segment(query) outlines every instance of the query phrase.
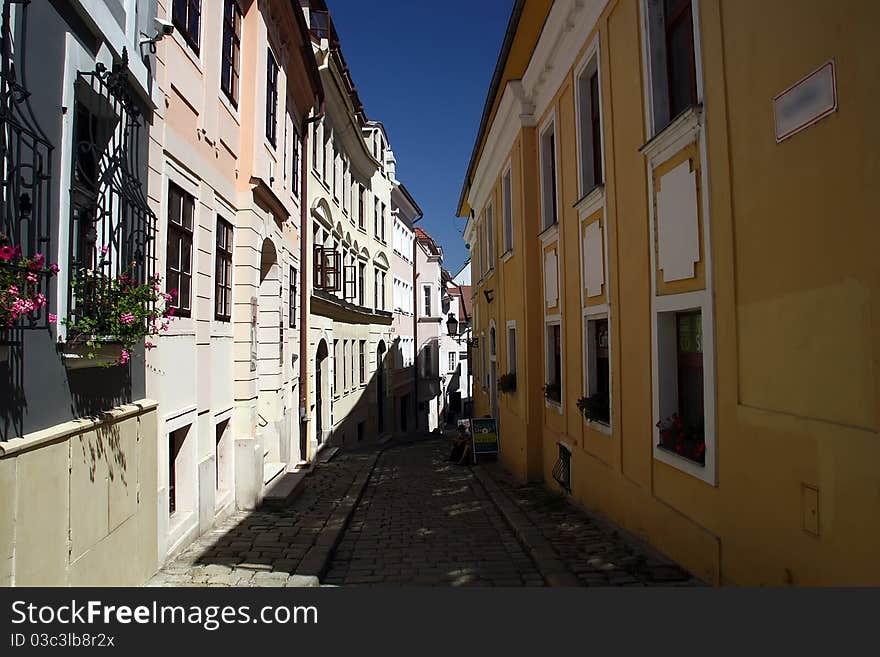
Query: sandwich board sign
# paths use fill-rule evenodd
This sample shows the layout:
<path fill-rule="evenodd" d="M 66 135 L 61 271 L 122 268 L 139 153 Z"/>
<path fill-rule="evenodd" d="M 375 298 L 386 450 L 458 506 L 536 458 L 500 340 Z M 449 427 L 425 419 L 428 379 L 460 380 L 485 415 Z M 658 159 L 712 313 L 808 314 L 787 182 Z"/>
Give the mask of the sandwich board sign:
<path fill-rule="evenodd" d="M 488 417 L 484 418 L 473 418 L 471 421 L 471 429 L 473 448 L 473 453 L 476 461 L 477 456 L 498 454 L 500 451 L 500 446 L 497 428 L 497 422 L 495 418 Z"/>

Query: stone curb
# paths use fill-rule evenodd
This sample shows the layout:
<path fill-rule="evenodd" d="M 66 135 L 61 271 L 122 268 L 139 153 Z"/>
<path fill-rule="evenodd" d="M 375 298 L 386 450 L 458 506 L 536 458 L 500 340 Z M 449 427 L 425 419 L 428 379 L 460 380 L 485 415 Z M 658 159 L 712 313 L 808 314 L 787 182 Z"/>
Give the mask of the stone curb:
<path fill-rule="evenodd" d="M 472 467 L 471 470 L 514 533 L 517 539 L 531 558 L 548 586 L 555 587 L 575 587 L 581 585 L 575 574 L 569 570 L 550 543 L 541 532 L 510 499 L 486 471 L 478 467 Z"/>
<path fill-rule="evenodd" d="M 358 472 L 342 500 L 331 514 L 316 541 L 297 566 L 295 576 L 301 576 L 312 581 L 321 579 L 327 571 L 333 554 L 341 539 L 362 496 L 368 481 L 380 457 L 385 450 L 381 449 L 372 456 L 370 461 Z"/>

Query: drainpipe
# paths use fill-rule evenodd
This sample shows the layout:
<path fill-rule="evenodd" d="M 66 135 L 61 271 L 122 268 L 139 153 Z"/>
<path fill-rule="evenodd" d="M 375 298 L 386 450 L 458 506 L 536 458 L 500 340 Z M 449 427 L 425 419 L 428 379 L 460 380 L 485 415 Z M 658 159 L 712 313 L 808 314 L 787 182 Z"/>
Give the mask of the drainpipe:
<path fill-rule="evenodd" d="M 325 113 L 325 100 L 322 94 L 319 112 L 311 117 L 306 117 L 303 121 L 301 133 L 301 151 L 300 172 L 301 176 L 300 195 L 301 218 L 300 225 L 300 340 L 299 349 L 300 381 L 300 445 L 305 440 L 306 452 L 308 452 L 308 427 L 309 423 L 308 412 L 308 329 L 307 323 L 308 313 L 307 295 L 308 285 L 308 246 L 309 242 L 308 193 L 308 138 L 310 125 L 322 119 Z M 308 461 L 308 454 L 300 454 L 303 461 Z"/>

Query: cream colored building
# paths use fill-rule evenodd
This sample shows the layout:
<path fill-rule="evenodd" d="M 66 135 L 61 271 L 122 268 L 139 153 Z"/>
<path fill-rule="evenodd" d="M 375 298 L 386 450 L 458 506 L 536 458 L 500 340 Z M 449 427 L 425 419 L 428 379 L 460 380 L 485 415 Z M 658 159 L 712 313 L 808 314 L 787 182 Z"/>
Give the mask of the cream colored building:
<path fill-rule="evenodd" d="M 331 442 L 340 446 L 374 438 L 391 429 L 391 403 L 387 390 L 393 340 L 391 249 L 392 232 L 391 201 L 394 160 L 383 125 L 367 119 L 347 67 L 325 2 L 313 1 L 303 7 L 311 30 L 313 46 L 327 100 L 321 112 L 314 115 L 310 133 L 308 203 L 310 226 L 307 236 L 310 261 L 309 280 L 308 410 L 311 451 L 317 451 Z"/>
<path fill-rule="evenodd" d="M 159 218 L 156 253 L 167 291 L 176 288 L 177 321 L 148 356 L 148 391 L 159 401 L 158 480 L 159 556 L 164 559 L 182 548 L 232 510 L 256 507 L 274 481 L 309 456 L 300 442 L 299 385 L 299 318 L 302 137 L 308 116 L 321 90 L 302 14 L 288 2 L 202 1 L 199 20 L 191 20 L 189 3 L 159 3 L 159 16 L 176 25 L 174 34 L 158 43 L 156 80 L 161 95 L 150 146 L 150 199 Z"/>

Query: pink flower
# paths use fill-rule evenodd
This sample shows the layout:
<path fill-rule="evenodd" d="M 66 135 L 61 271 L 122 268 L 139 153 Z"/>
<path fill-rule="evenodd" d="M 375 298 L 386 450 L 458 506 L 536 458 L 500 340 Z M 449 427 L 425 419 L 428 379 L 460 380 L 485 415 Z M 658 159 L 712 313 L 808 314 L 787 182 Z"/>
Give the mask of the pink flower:
<path fill-rule="evenodd" d="M 37 277 L 34 273 L 31 273 L 27 274 L 27 281 L 32 283 L 36 283 L 37 281 Z"/>
<path fill-rule="evenodd" d="M 155 283 L 153 287 L 154 291 L 158 293 L 159 292 L 161 291 L 161 286 L 157 283 Z"/>
<path fill-rule="evenodd" d="M 166 315 L 169 316 L 174 316 L 175 310 L 175 308 L 173 307 L 169 307 L 166 311 Z"/>
<path fill-rule="evenodd" d="M 128 351 L 122 348 L 119 363 L 123 365 L 127 363 L 130 357 L 130 355 Z"/>
<path fill-rule="evenodd" d="M 107 254 L 109 250 L 109 246 L 103 246 L 102 249 L 102 254 L 106 255 Z"/>
<path fill-rule="evenodd" d="M 49 266 L 49 270 L 54 274 L 57 274 L 59 270 L 59 266 L 55 263 L 53 263 Z"/>
<path fill-rule="evenodd" d="M 46 299 L 45 295 L 41 293 L 38 293 L 35 299 L 36 306 L 39 308 L 45 305 L 47 300 Z"/>
<path fill-rule="evenodd" d="M 175 288 L 173 288 L 170 292 L 170 293 L 173 297 L 177 297 L 178 295 L 178 290 Z"/>
<path fill-rule="evenodd" d="M 56 324 L 57 322 L 57 315 L 52 313 L 48 313 L 48 322 L 51 324 Z"/>
<path fill-rule="evenodd" d="M 134 317 L 132 313 L 125 313 L 120 316 L 120 322 L 124 325 L 130 324 L 134 321 Z"/>
<path fill-rule="evenodd" d="M 15 253 L 13 248 L 9 246 L 0 247 L 0 259 L 7 261 L 11 260 Z"/>
<path fill-rule="evenodd" d="M 13 285 L 8 288 L 9 293 L 12 295 L 17 296 L 19 295 L 19 291 L 17 287 Z"/>
<path fill-rule="evenodd" d="M 150 350 L 154 349 L 157 346 L 151 342 L 147 341 L 144 346 L 145 346 L 145 349 Z"/>
<path fill-rule="evenodd" d="M 43 265 L 45 261 L 45 257 L 40 253 L 38 253 L 34 255 L 33 259 L 37 265 L 38 267 L 42 268 Z"/>
<path fill-rule="evenodd" d="M 169 294 L 165 293 L 163 296 L 166 302 L 171 302 L 173 297 Z"/>

